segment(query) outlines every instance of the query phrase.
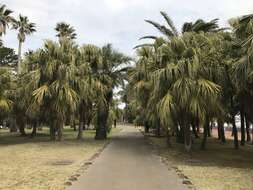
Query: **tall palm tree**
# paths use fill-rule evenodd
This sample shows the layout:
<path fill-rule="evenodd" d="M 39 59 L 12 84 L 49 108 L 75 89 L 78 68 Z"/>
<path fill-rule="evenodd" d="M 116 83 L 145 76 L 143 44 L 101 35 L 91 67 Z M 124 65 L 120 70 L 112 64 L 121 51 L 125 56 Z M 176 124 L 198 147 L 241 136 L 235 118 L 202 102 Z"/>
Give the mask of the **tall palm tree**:
<path fill-rule="evenodd" d="M 6 29 L 10 23 L 13 23 L 15 19 L 10 15 L 14 12 L 11 10 L 6 8 L 6 6 L 2 4 L 1 6 L 0 4 L 0 36 L 1 36 L 6 33 Z"/>
<path fill-rule="evenodd" d="M 234 48 L 236 52 L 235 55 L 235 59 L 236 61 L 233 67 L 233 75 L 232 75 L 236 92 L 235 96 L 239 103 L 239 109 L 241 121 L 241 145 L 245 145 L 245 117 L 246 119 L 246 123 L 253 121 L 252 108 L 253 103 L 252 100 L 252 94 L 253 90 L 252 86 L 253 82 L 252 74 L 253 70 L 253 44 L 252 46 L 253 38 L 253 32 L 252 28 L 253 18 L 253 14 L 249 15 L 245 15 L 235 19 L 231 19 L 230 21 L 234 34 L 234 42 L 239 45 Z M 249 126 L 247 123 L 246 128 L 247 138 L 249 141 Z"/>
<path fill-rule="evenodd" d="M 92 75 L 91 65 L 95 63 L 97 64 L 100 60 L 100 50 L 98 47 L 91 45 L 83 45 L 85 46 L 81 47 L 77 56 L 77 61 L 76 63 L 77 71 L 75 79 L 75 88 L 79 95 L 80 101 L 79 99 L 78 109 L 79 121 L 78 134 L 77 139 L 82 139 L 82 132 L 85 127 L 86 124 L 89 125 L 89 116 L 92 111 L 93 106 L 92 105 L 95 101 L 96 99 L 103 98 L 103 91 L 99 91 L 102 89 L 97 87 L 102 85 L 98 85 L 99 81 L 95 81 Z M 97 97 L 96 94 L 100 94 Z"/>
<path fill-rule="evenodd" d="M 68 24 L 64 22 L 60 22 L 56 25 L 55 29 L 57 33 L 57 35 L 56 35 L 59 39 L 59 41 L 61 41 L 65 39 L 67 39 L 71 40 L 76 39 L 76 35 L 75 30 L 73 27 Z"/>
<path fill-rule="evenodd" d="M 50 127 L 51 140 L 55 140 L 56 132 L 58 136 L 58 140 L 62 140 L 62 132 L 63 128 L 67 115 L 76 111 L 78 103 L 79 98 L 78 94 L 75 90 L 73 82 L 74 77 L 76 73 L 75 61 L 76 45 L 71 41 L 65 41 L 61 44 L 50 41 L 47 41 L 44 46 L 44 48 L 40 50 L 37 61 L 39 63 L 37 68 L 32 72 L 30 74 L 31 79 L 29 83 L 30 86 L 34 87 L 32 94 L 32 102 L 30 106 L 29 106 L 31 110 L 35 109 L 36 111 L 39 107 L 39 111 L 43 113 L 44 118 L 48 118 L 47 121 Z"/>
<path fill-rule="evenodd" d="M 101 100 L 97 102 L 97 111 L 96 130 L 96 134 L 95 139 L 104 139 L 107 137 L 108 121 L 110 106 L 113 96 L 113 89 L 117 86 L 123 83 L 123 79 L 127 77 L 126 72 L 128 68 L 127 64 L 129 63 L 130 59 L 129 57 L 113 49 L 111 43 L 102 47 L 101 52 L 101 62 L 91 64 L 91 68 L 93 69 L 93 77 L 98 81 L 104 86 L 104 99 L 102 102 Z"/>
<path fill-rule="evenodd" d="M 36 31 L 35 26 L 35 24 L 30 22 L 29 21 L 28 17 L 20 15 L 18 20 L 14 22 L 13 27 L 14 29 L 18 30 L 18 36 L 17 36 L 19 41 L 18 52 L 18 72 L 20 75 L 21 71 L 21 57 L 22 43 L 24 43 L 26 39 L 26 36 L 31 34 Z"/>

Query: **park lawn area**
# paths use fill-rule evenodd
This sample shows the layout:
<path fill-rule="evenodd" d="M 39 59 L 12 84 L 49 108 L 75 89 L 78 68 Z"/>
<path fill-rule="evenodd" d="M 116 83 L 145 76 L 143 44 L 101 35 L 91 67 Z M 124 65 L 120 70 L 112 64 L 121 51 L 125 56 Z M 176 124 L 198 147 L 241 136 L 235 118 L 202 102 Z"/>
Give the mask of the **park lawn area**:
<path fill-rule="evenodd" d="M 229 140 L 226 144 L 221 144 L 217 139 L 213 138 L 209 138 L 207 144 L 207 150 L 200 150 L 200 145 L 201 141 L 194 139 L 194 147 L 191 155 L 187 154 L 184 150 L 184 146 L 181 144 L 175 143 L 175 139 L 172 138 L 172 147 L 170 148 L 167 147 L 164 138 L 148 137 L 151 141 L 151 143 L 157 147 L 161 156 L 168 164 L 172 165 L 177 172 L 182 175 L 188 177 L 190 182 L 191 182 L 197 190 L 253 190 L 253 145 L 248 144 L 238 150 L 233 149 L 233 141 Z"/>
<path fill-rule="evenodd" d="M 65 188 L 64 184 L 70 176 L 77 173 L 86 160 L 90 158 L 101 149 L 110 140 L 100 140 L 98 141 L 94 140 L 95 130 L 90 130 L 84 131 L 84 139 L 81 141 L 76 140 L 77 132 L 67 126 L 64 130 L 64 140 L 61 142 L 55 142 L 49 141 L 49 130 L 43 127 L 43 131 L 38 131 L 38 136 L 33 139 L 26 137 L 21 137 L 16 133 L 10 133 L 6 130 L 0 130 L 0 190 L 29 190 L 33 189 L 40 190 L 61 190 Z M 111 133 L 119 132 L 119 129 L 113 129 Z"/>

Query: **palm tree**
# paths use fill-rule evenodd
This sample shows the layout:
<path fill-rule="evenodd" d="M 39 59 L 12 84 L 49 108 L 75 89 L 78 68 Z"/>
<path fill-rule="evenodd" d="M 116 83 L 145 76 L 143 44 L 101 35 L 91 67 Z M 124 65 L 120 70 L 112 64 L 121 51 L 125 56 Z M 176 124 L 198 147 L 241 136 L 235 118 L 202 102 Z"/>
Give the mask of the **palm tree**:
<path fill-rule="evenodd" d="M 207 22 L 201 19 L 199 19 L 193 23 L 192 22 L 188 22 L 184 23 L 182 29 L 182 33 L 187 32 L 216 32 L 224 30 L 226 28 L 219 28 L 218 23 L 218 19 L 214 19 L 210 21 Z"/>
<path fill-rule="evenodd" d="M 55 29 L 57 33 L 57 35 L 56 35 L 59 39 L 59 41 L 62 41 L 63 39 L 67 39 L 71 40 L 76 39 L 76 35 L 75 30 L 73 27 L 68 24 L 64 22 L 60 22 L 56 25 Z"/>
<path fill-rule="evenodd" d="M 198 19 L 196 22 L 192 23 L 193 22 L 188 22 L 184 23 L 182 29 L 181 33 L 190 32 L 202 32 L 200 31 L 207 32 L 216 32 L 221 31 L 227 29 L 225 28 L 219 28 L 218 23 L 218 19 L 214 19 L 208 22 L 206 22 L 203 20 L 202 19 Z M 174 37 L 178 37 L 180 34 L 173 22 L 166 12 L 161 11 L 160 13 L 166 22 L 167 25 L 163 25 L 158 23 L 154 21 L 148 20 L 144 20 L 148 23 L 152 25 L 162 34 L 168 38 L 166 39 L 170 39 Z M 143 37 L 140 39 L 152 38 L 150 39 L 155 39 L 158 37 L 154 36 L 147 36 Z"/>
<path fill-rule="evenodd" d="M 19 41 L 18 54 L 18 72 L 20 75 L 21 71 L 21 53 L 22 43 L 24 43 L 26 38 L 26 35 L 30 35 L 34 32 L 36 31 L 34 23 L 30 23 L 28 17 L 20 15 L 18 20 L 14 22 L 13 27 L 14 29 L 18 30 L 18 36 L 17 36 Z"/>
<path fill-rule="evenodd" d="M 98 47 L 91 45 L 86 45 L 82 47 L 81 47 L 78 54 L 76 63 L 77 71 L 75 79 L 75 83 L 76 91 L 78 92 L 80 99 L 78 107 L 79 122 L 78 133 L 77 139 L 82 139 L 82 132 L 85 127 L 86 123 L 88 126 L 89 122 L 89 116 L 92 111 L 92 105 L 95 101 L 95 99 L 99 98 L 103 98 L 103 93 L 100 88 L 95 88 L 101 85 L 96 84 L 100 81 L 94 81 L 93 76 L 92 78 L 91 67 L 92 63 L 97 63 L 100 59 L 100 50 Z M 96 96 L 98 93 L 100 97 Z"/>
<path fill-rule="evenodd" d="M 202 148 L 205 148 L 205 146 L 210 120 L 222 112 L 218 96 L 221 92 L 221 87 L 213 81 L 218 70 L 216 66 L 216 60 L 211 57 L 216 57 L 220 59 L 218 52 L 220 45 L 220 37 L 213 33 L 199 33 L 184 33 L 183 35 L 171 38 L 169 42 L 165 43 L 157 38 L 152 46 L 148 47 L 142 47 L 136 51 L 144 53 L 139 57 L 134 73 L 131 77 L 130 84 L 134 83 L 134 86 L 137 90 L 137 99 L 145 113 L 143 118 L 145 122 L 153 123 L 159 129 L 160 126 L 169 127 L 177 133 L 179 139 L 183 137 L 182 141 L 185 143 L 185 147 L 187 151 L 191 151 L 191 132 L 192 118 L 198 118 L 201 123 L 205 123 Z M 202 44 L 200 49 L 198 44 Z"/>
<path fill-rule="evenodd" d="M 77 48 L 75 44 L 71 41 L 64 41 L 63 43 L 59 44 L 51 41 L 47 41 L 44 46 L 44 48 L 40 50 L 37 61 L 39 63 L 37 68 L 32 72 L 30 74 L 31 79 L 29 85 L 35 88 L 32 93 L 32 102 L 30 106 L 29 106 L 31 110 L 35 109 L 36 111 L 39 107 L 40 112 L 43 113 L 44 118 L 48 118 L 47 121 L 50 126 L 51 139 L 55 140 L 56 132 L 58 136 L 58 140 L 62 140 L 62 134 L 63 126 L 67 116 L 68 115 L 75 112 L 77 108 L 79 98 L 77 93 L 74 88 L 73 80 L 76 73 L 75 60 L 75 55 Z"/>
<path fill-rule="evenodd" d="M 148 20 L 144 20 L 148 23 L 149 23 L 159 30 L 159 32 L 160 32 L 164 35 L 169 39 L 171 38 L 179 35 L 179 33 L 174 24 L 172 20 L 167 14 L 167 13 L 162 11 L 160 12 L 164 19 L 165 19 L 167 25 L 168 26 L 162 25 L 154 21 Z M 151 37 L 152 39 L 152 36 Z"/>
<path fill-rule="evenodd" d="M 110 106 L 113 96 L 113 89 L 117 86 L 123 83 L 123 79 L 127 77 L 126 72 L 128 68 L 127 65 L 130 60 L 130 58 L 121 53 L 114 50 L 110 44 L 103 46 L 101 52 L 101 61 L 97 63 L 91 63 L 91 67 L 93 70 L 93 75 L 94 79 L 104 86 L 104 100 L 99 100 L 96 104 L 97 108 L 96 133 L 95 139 L 104 139 L 107 137 L 108 121 Z"/>
<path fill-rule="evenodd" d="M 6 33 L 6 29 L 11 22 L 11 25 L 14 21 L 15 19 L 10 15 L 14 12 L 9 9 L 7 9 L 5 5 L 0 5 L 0 36 L 1 36 Z"/>
<path fill-rule="evenodd" d="M 253 122 L 252 107 L 253 104 L 252 99 L 252 91 L 253 93 L 252 84 L 253 79 L 251 74 L 253 70 L 253 58 L 252 60 L 253 55 L 252 51 L 253 47 L 252 45 L 253 39 L 253 32 L 252 28 L 253 16 L 252 14 L 251 15 L 247 15 L 234 19 L 229 20 L 234 33 L 234 42 L 239 45 L 234 48 L 236 52 L 234 56 L 235 56 L 236 61 L 233 67 L 233 75 L 232 73 L 235 88 L 236 92 L 235 96 L 239 103 L 239 109 L 241 121 L 241 145 L 243 146 L 245 143 L 245 117 L 246 119 L 246 123 Z M 246 127 L 247 137 L 249 137 L 249 127 L 247 123 Z"/>
<path fill-rule="evenodd" d="M 11 79 L 9 71 L 6 69 L 2 69 L 1 67 L 0 72 L 0 110 L 3 111 L 10 111 L 12 107 L 12 102 L 8 96 L 9 93 L 8 92 L 10 89 L 10 85 Z"/>

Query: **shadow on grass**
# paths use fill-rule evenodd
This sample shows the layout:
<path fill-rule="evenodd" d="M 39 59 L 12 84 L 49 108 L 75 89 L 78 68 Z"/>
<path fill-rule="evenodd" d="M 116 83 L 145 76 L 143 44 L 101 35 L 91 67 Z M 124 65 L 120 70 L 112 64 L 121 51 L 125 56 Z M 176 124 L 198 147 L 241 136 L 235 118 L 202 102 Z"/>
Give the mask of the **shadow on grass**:
<path fill-rule="evenodd" d="M 85 142 L 90 142 L 90 143 L 94 141 L 95 131 L 96 130 L 84 130 L 83 135 L 83 139 L 81 140 L 77 140 L 77 131 L 75 131 L 71 128 L 67 127 L 65 127 L 63 133 L 63 139 L 61 142 L 57 141 L 52 141 L 51 142 L 48 128 L 43 129 L 42 131 L 38 131 L 36 136 L 33 138 L 30 137 L 31 132 L 30 128 L 26 130 L 27 136 L 20 136 L 19 132 L 11 133 L 6 130 L 0 130 L 0 146 L 13 145 L 23 144 L 30 143 L 44 143 L 48 142 L 55 143 L 61 143 L 65 145 L 69 145 L 78 144 L 82 144 Z"/>
<path fill-rule="evenodd" d="M 201 139 L 194 139 L 193 149 L 190 155 L 184 151 L 184 144 L 179 144 L 175 142 L 175 138 L 172 138 L 172 147 L 168 148 L 166 145 L 166 140 L 163 138 L 154 138 L 152 137 L 150 138 L 154 145 L 156 145 L 159 149 L 160 154 L 165 157 L 169 160 L 173 161 L 182 165 L 191 166 L 198 166 L 213 167 L 215 166 L 223 168 L 224 167 L 236 168 L 247 169 L 253 169 L 253 145 L 247 144 L 244 146 L 240 146 L 239 150 L 235 150 L 233 146 L 233 141 L 229 140 L 224 144 L 220 143 L 218 139 L 212 137 L 208 138 L 206 150 L 200 150 L 201 144 Z"/>

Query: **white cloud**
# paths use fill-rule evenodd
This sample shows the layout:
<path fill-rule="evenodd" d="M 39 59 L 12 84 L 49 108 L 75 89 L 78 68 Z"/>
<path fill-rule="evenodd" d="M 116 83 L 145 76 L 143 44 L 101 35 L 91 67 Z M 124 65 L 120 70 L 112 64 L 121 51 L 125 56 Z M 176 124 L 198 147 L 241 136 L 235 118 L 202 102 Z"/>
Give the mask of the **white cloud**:
<path fill-rule="evenodd" d="M 24 50 L 38 48 L 43 44 L 43 40 L 48 38 L 55 39 L 55 35 L 54 28 L 56 23 L 60 21 L 65 21 L 74 26 L 78 34 L 77 42 L 80 44 L 87 43 L 94 43 L 98 45 L 102 45 L 109 42 L 113 43 L 116 48 L 129 54 L 132 54 L 132 48 L 138 43 L 138 38 L 147 34 L 155 34 L 158 32 L 145 22 L 144 19 L 150 19 L 163 22 L 159 12 L 161 10 L 166 11 L 173 19 L 179 30 L 183 22 L 195 20 L 199 18 L 207 19 L 220 18 L 223 26 L 229 18 L 253 12 L 253 1 L 247 0 L 194 0 L 105 0 L 94 0 L 92 1 L 84 0 L 8 0 L 1 0 L 6 6 L 15 11 L 15 15 L 22 14 L 28 16 L 31 21 L 36 23 L 37 27 L 37 32 L 28 38 L 24 45 Z M 4 38 L 5 44 L 16 49 L 17 45 L 16 33 L 13 31 L 8 31 L 8 33 Z"/>

